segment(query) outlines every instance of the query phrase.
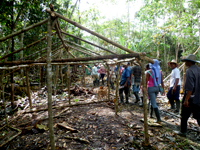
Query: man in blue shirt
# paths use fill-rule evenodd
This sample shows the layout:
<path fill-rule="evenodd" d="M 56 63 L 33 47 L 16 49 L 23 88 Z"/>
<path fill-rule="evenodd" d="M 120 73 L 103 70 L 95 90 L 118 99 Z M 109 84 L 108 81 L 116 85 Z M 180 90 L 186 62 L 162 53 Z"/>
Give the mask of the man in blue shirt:
<path fill-rule="evenodd" d="M 130 77 L 130 70 L 128 66 L 128 64 L 125 64 L 123 65 L 124 69 L 122 73 L 120 82 L 119 93 L 121 103 L 124 103 L 123 91 L 124 92 L 126 97 L 126 101 L 127 105 L 129 103 L 128 96 L 129 91 Z"/>

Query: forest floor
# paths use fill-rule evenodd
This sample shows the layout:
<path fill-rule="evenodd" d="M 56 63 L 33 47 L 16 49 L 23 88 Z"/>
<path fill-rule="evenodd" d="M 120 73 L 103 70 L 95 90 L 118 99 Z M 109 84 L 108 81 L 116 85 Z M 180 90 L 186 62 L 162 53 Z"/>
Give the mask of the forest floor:
<path fill-rule="evenodd" d="M 107 102 L 96 103 L 84 105 L 80 105 L 71 107 L 61 107 L 53 110 L 53 114 L 54 118 L 53 123 L 56 149 L 77 150 L 106 150 L 125 149 L 129 150 L 150 149 L 157 149 L 159 150 L 164 149 L 168 150 L 181 149 L 191 149 L 195 150 L 200 149 L 199 127 L 194 119 L 190 118 L 188 128 L 187 138 L 180 137 L 173 131 L 179 130 L 180 120 L 180 115 L 167 110 L 167 101 L 165 97 L 158 97 L 157 99 L 162 121 L 161 126 L 157 126 L 157 124 L 151 123 L 153 121 L 148 117 L 150 124 L 148 127 L 148 132 L 149 134 L 151 147 L 143 147 L 144 135 L 144 129 L 142 120 L 143 116 L 143 108 L 138 106 L 140 104 L 134 104 L 135 99 L 131 97 L 129 98 L 130 104 L 123 105 L 119 105 L 119 111 L 117 116 L 115 113 L 114 104 Z M 50 149 L 50 143 L 48 125 L 48 114 L 47 110 L 31 113 L 23 113 L 9 125 L 22 130 L 22 133 L 2 147 L 0 149 L 11 150 L 15 149 L 20 150 L 42 150 Z M 35 99 L 35 103 L 33 104 L 33 108 L 41 109 L 47 107 L 47 97 L 43 95 L 38 96 L 38 92 L 31 94 Z M 72 97 L 72 104 L 82 103 L 97 102 L 102 100 L 97 100 L 96 95 L 91 95 L 88 97 L 80 96 Z M 66 105 L 68 102 L 65 94 L 56 95 L 53 105 L 58 106 Z M 19 110 L 16 115 L 10 116 L 10 119 L 23 111 Z M 1 129 L 1 139 L 3 135 L 2 133 L 6 129 Z M 91 89 L 91 84 L 87 86 Z M 9 136 L 8 131 L 7 129 L 7 136 Z M 18 133 L 15 130 L 14 134 Z M 115 91 L 111 91 L 113 94 Z M 154 115 L 154 121 L 155 119 L 155 113 Z"/>

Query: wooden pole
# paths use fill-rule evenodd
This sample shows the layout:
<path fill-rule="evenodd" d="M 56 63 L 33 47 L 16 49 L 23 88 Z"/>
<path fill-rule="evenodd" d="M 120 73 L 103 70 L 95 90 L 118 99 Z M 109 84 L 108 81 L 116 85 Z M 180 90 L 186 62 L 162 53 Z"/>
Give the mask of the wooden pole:
<path fill-rule="evenodd" d="M 68 63 L 67 68 L 67 82 L 68 90 L 68 94 L 69 104 L 71 104 L 70 93 L 70 65 Z"/>
<path fill-rule="evenodd" d="M 111 82 L 110 73 L 110 67 L 107 63 L 107 71 L 108 81 L 107 85 L 108 83 L 108 99 L 110 102 L 110 80 Z"/>
<path fill-rule="evenodd" d="M 83 75 L 83 87 L 85 87 L 85 67 L 86 66 L 82 65 Z"/>
<path fill-rule="evenodd" d="M 14 83 L 11 83 L 11 105 L 14 109 Z"/>
<path fill-rule="evenodd" d="M 39 89 L 41 89 L 41 87 L 42 83 L 41 85 L 42 79 L 42 66 L 39 66 Z"/>
<path fill-rule="evenodd" d="M 55 143 L 54 134 L 53 123 L 52 106 L 52 74 L 51 57 L 51 20 L 49 16 L 48 22 L 47 37 L 47 60 L 46 58 L 47 66 L 47 81 L 48 97 L 48 109 L 49 125 L 49 129 L 50 139 L 51 149 L 54 150 L 55 150 Z"/>
<path fill-rule="evenodd" d="M 13 33 L 8 35 L 1 38 L 0 37 L 0 42 L 4 41 L 17 35 L 25 32 L 36 27 L 45 23 L 49 20 L 47 19 L 46 19 L 42 21 L 32 25 L 28 27 L 22 29 L 18 31 L 14 32 Z"/>
<path fill-rule="evenodd" d="M 137 53 L 132 53 L 130 54 L 113 55 L 109 55 L 101 56 L 89 57 L 79 58 L 75 58 L 59 59 L 55 59 L 50 62 L 71 62 L 86 61 L 100 60 L 109 59 L 116 59 L 114 58 L 120 59 L 124 59 L 128 58 L 139 57 L 139 54 Z M 4 63 L 0 62 L 0 66 L 3 65 L 12 65 L 25 64 L 40 63 L 46 63 L 46 60 L 39 60 L 35 61 L 31 60 L 28 60 L 24 61 L 16 61 L 2 62 Z"/>
<path fill-rule="evenodd" d="M 141 64 L 142 79 L 143 91 L 143 106 L 144 122 L 144 129 L 145 141 L 144 141 L 146 146 L 149 145 L 149 139 L 148 130 L 147 115 L 147 88 L 146 84 L 145 69 L 145 61 L 143 60 L 142 59 Z"/>
<path fill-rule="evenodd" d="M 29 101 L 30 109 L 32 109 L 32 103 L 30 89 L 29 78 L 28 73 L 30 68 L 26 68 L 26 78 L 27 90 Z"/>
<path fill-rule="evenodd" d="M 108 52 L 112 54 L 116 54 L 117 55 L 115 52 L 111 51 L 110 50 L 103 47 L 97 45 L 88 41 L 75 36 L 70 34 L 63 31 L 60 32 L 66 35 L 70 36 L 74 38 L 79 39 L 79 40 L 89 44 L 96 47 Z"/>
<path fill-rule="evenodd" d="M 117 64 L 117 69 L 116 74 L 117 72 L 116 86 L 116 94 L 115 107 L 115 115 L 117 115 L 118 109 L 118 100 L 119 86 L 119 82 L 120 72 L 119 74 L 120 63 Z"/>

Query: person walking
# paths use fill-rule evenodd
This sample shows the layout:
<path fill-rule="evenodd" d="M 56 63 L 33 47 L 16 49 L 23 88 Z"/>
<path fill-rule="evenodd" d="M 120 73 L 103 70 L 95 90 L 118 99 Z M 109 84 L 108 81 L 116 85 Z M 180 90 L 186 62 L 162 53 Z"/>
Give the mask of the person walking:
<path fill-rule="evenodd" d="M 176 101 L 176 108 L 175 113 L 179 113 L 180 105 L 180 98 L 179 100 L 180 90 L 181 83 L 180 72 L 178 68 L 177 69 L 178 65 L 178 62 L 177 64 L 176 60 L 172 60 L 171 62 L 168 62 L 169 67 L 172 69 L 170 81 L 170 87 L 167 93 L 167 97 L 169 100 L 171 107 L 169 108 L 173 110 L 175 109 L 174 100 Z"/>
<path fill-rule="evenodd" d="M 104 66 L 102 64 L 100 67 L 100 77 L 99 82 L 102 78 L 102 85 L 104 85 L 104 77 L 106 73 L 106 70 Z"/>
<path fill-rule="evenodd" d="M 160 69 L 159 62 L 158 60 L 154 59 L 154 64 L 151 64 L 150 62 L 150 70 L 147 71 L 146 76 L 146 83 L 148 91 L 148 95 L 151 102 L 151 104 L 154 110 L 157 120 L 156 122 L 158 123 L 162 122 L 161 121 L 159 110 L 156 102 L 157 93 L 158 94 L 160 90 L 159 86 L 161 83 L 163 91 L 162 95 L 165 95 L 164 85 L 163 78 L 162 74 Z"/>
<path fill-rule="evenodd" d="M 186 77 L 184 87 L 184 96 L 182 101 L 181 120 L 181 128 L 180 132 L 177 133 L 180 135 L 186 137 L 187 127 L 187 122 L 191 114 L 193 114 L 193 117 L 197 120 L 199 127 L 200 125 L 200 67 L 194 64 L 196 63 L 200 63 L 200 61 L 196 61 L 196 56 L 191 54 L 190 54 L 186 56 L 186 58 L 181 60 L 183 63 L 184 61 L 187 68 L 188 66 L 188 69 L 186 71 Z"/>
<path fill-rule="evenodd" d="M 136 98 L 135 104 L 136 103 L 140 101 L 139 94 L 140 85 L 141 79 L 141 67 L 139 66 L 133 66 L 131 69 L 131 75 L 132 87 L 132 91 Z"/>
<path fill-rule="evenodd" d="M 94 64 L 94 68 L 93 66 L 92 71 L 93 85 L 95 86 L 98 86 L 99 82 L 98 78 L 97 65 L 98 64 Z"/>
<path fill-rule="evenodd" d="M 119 94 L 120 100 L 121 102 L 119 103 L 124 103 L 123 91 L 125 93 L 126 101 L 127 105 L 129 102 L 128 95 L 129 91 L 130 77 L 130 70 L 128 66 L 128 64 L 125 64 L 123 65 L 124 69 L 121 76 L 120 83 Z"/>

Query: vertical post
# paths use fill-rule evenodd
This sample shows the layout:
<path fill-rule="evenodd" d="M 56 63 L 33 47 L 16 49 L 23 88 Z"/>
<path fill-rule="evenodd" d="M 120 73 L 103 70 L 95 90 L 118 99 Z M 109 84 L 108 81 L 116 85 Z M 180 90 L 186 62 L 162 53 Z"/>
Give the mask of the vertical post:
<path fill-rule="evenodd" d="M 61 84 L 63 90 L 63 80 L 62 69 L 62 65 L 60 65 L 60 73 L 61 81 L 62 83 Z"/>
<path fill-rule="evenodd" d="M 29 70 L 28 66 L 26 69 L 26 77 L 27 89 L 28 97 L 29 101 L 30 109 L 32 109 L 32 104 L 30 91 L 29 78 L 28 74 Z"/>
<path fill-rule="evenodd" d="M 86 66 L 82 65 L 83 73 L 83 87 L 85 87 L 85 67 Z"/>
<path fill-rule="evenodd" d="M 119 80 L 120 74 L 119 69 L 120 67 L 120 63 L 117 63 L 117 69 L 116 74 L 117 72 L 116 86 L 116 94 L 115 107 L 115 115 L 117 115 L 118 109 L 118 100 L 119 86 Z"/>
<path fill-rule="evenodd" d="M 0 77 L 1 85 L 0 85 L 2 90 L 0 94 L 1 96 L 2 95 L 3 102 L 5 113 L 6 125 L 8 125 L 7 116 L 6 108 L 4 94 L 4 88 L 3 81 L 4 71 L 3 69 L 2 74 L 0 74 Z M 1 93 L 2 93 L 3 94 L 1 94 Z"/>
<path fill-rule="evenodd" d="M 41 85 L 42 79 L 41 81 L 42 77 L 42 75 L 41 72 L 42 74 L 41 68 L 42 70 L 42 66 L 39 66 L 39 89 L 41 89 Z"/>
<path fill-rule="evenodd" d="M 110 80 L 111 82 L 110 73 L 110 68 L 108 63 L 107 65 L 107 69 L 108 83 L 108 99 L 110 102 Z"/>
<path fill-rule="evenodd" d="M 48 21 L 47 38 L 47 59 L 46 57 L 47 63 L 47 81 L 48 97 L 48 109 L 49 125 L 49 129 L 50 139 L 51 149 L 54 150 L 55 150 L 55 142 L 54 135 L 53 124 L 52 107 L 52 74 L 51 57 L 51 21 L 50 16 Z"/>
<path fill-rule="evenodd" d="M 14 107 L 14 83 L 11 83 L 11 105 L 13 109 Z"/>
<path fill-rule="evenodd" d="M 67 69 L 67 80 L 68 90 L 68 94 L 69 104 L 71 104 L 70 93 L 70 65 L 68 63 L 67 67 L 68 71 Z"/>
<path fill-rule="evenodd" d="M 149 138 L 148 131 L 147 116 L 147 88 L 146 84 L 145 69 L 145 63 L 142 59 L 141 64 L 141 69 L 142 77 L 143 93 L 143 105 L 144 121 L 144 128 L 145 142 L 144 141 L 145 145 L 149 145 Z"/>

